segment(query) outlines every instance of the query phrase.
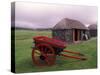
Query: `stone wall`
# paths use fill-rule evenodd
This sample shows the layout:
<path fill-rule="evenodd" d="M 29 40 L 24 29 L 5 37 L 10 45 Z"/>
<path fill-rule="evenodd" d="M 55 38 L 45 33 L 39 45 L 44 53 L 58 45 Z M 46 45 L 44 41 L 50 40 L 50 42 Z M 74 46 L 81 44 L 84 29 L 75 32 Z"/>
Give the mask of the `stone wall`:
<path fill-rule="evenodd" d="M 69 30 L 65 29 L 63 30 L 53 30 L 52 33 L 53 38 L 55 38 L 61 40 L 65 42 L 70 43 L 73 41 L 72 30 L 70 28 Z"/>
<path fill-rule="evenodd" d="M 90 37 L 96 37 L 97 35 L 97 30 L 92 30 L 88 31 L 90 32 Z"/>

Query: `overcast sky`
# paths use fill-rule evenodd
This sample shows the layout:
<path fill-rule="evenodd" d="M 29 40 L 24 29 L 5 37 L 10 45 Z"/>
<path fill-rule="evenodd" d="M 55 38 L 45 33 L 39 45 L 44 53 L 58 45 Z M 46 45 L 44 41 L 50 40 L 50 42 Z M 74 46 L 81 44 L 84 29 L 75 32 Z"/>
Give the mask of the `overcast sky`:
<path fill-rule="evenodd" d="M 45 28 L 52 27 L 62 19 L 64 18 L 68 18 L 77 20 L 81 22 L 86 25 L 96 23 L 97 21 L 97 7 L 93 6 L 84 6 L 68 5 L 64 5 L 46 4 L 34 3 L 28 2 L 16 2 L 15 11 L 15 21 L 16 27 L 34 28 Z"/>

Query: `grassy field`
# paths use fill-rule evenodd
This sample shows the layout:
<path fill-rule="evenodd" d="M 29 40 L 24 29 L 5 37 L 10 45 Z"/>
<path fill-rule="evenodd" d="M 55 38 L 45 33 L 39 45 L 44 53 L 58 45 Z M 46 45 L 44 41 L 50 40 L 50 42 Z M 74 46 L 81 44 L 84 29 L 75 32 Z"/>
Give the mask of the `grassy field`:
<path fill-rule="evenodd" d="M 16 70 L 17 73 L 30 72 L 34 72 L 49 71 L 65 70 L 85 69 L 94 68 L 98 67 L 97 66 L 97 52 L 96 45 L 97 47 L 96 42 L 96 38 L 93 38 L 87 41 L 82 42 L 78 44 L 67 45 L 69 46 L 65 49 L 70 49 L 72 51 L 77 51 L 82 53 L 85 54 L 86 58 L 87 56 L 87 60 L 83 61 L 72 59 L 67 58 L 66 60 L 62 59 L 64 58 L 60 56 L 57 56 L 56 63 L 54 66 L 48 66 L 50 67 L 46 66 L 41 68 L 36 66 L 33 64 L 31 54 L 32 50 L 31 46 L 32 48 L 32 37 L 39 35 L 41 35 L 51 37 L 51 32 L 49 31 L 36 31 L 20 30 L 16 30 L 15 35 L 16 36 L 15 40 L 16 38 L 15 43 L 16 44 L 15 47 L 16 45 L 15 52 L 15 60 L 16 58 L 15 62 Z"/>

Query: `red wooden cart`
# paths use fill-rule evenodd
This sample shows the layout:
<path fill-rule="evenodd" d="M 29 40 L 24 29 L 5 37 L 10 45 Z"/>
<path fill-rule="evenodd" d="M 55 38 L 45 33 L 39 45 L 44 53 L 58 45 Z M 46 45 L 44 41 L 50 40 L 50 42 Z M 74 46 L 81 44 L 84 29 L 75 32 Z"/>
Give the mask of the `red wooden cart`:
<path fill-rule="evenodd" d="M 35 64 L 39 66 L 47 65 L 51 65 L 55 64 L 56 57 L 57 55 L 67 57 L 81 60 L 85 60 L 87 58 L 81 57 L 80 56 L 84 56 L 84 55 L 78 52 L 73 52 L 68 50 L 64 50 L 65 47 L 66 49 L 66 43 L 61 41 L 62 40 L 58 40 L 53 38 L 49 38 L 45 36 L 38 36 L 33 38 L 34 42 L 34 47 L 32 49 L 32 59 Z M 62 53 L 65 52 L 66 52 L 79 55 L 79 56 L 72 56 L 65 54 Z"/>

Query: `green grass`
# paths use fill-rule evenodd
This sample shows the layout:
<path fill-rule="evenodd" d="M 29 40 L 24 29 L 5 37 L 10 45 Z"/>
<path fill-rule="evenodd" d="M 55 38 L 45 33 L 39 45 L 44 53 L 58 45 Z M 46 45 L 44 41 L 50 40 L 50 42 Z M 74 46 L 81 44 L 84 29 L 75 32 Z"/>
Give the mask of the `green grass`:
<path fill-rule="evenodd" d="M 82 53 L 85 54 L 85 55 L 87 59 L 88 60 L 82 61 L 73 59 L 65 58 L 67 59 L 62 58 L 64 57 L 58 56 L 57 55 L 56 64 L 52 66 L 47 67 L 49 66 L 41 67 L 43 68 L 35 66 L 33 62 L 32 61 L 31 55 L 32 49 L 31 50 L 32 44 L 32 37 L 40 35 L 51 37 L 51 32 L 49 31 L 36 31 L 20 30 L 16 30 L 15 35 L 16 36 L 15 40 L 16 38 L 15 43 L 16 44 L 15 47 L 16 45 L 15 52 L 15 58 L 16 56 L 15 61 L 16 71 L 17 73 L 30 72 L 34 72 L 49 71 L 65 70 L 85 69 L 94 68 L 98 67 L 97 66 L 97 52 L 96 45 L 97 47 L 96 42 L 96 38 L 93 38 L 87 41 L 84 41 L 78 44 L 67 45 L 69 46 L 66 49 L 73 51 L 77 51 Z"/>

